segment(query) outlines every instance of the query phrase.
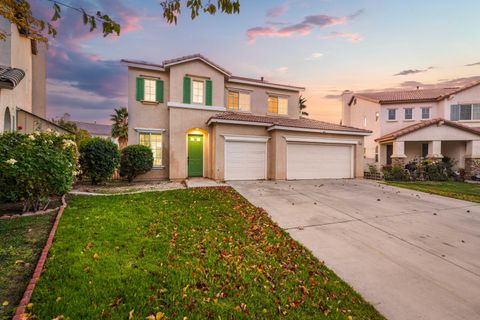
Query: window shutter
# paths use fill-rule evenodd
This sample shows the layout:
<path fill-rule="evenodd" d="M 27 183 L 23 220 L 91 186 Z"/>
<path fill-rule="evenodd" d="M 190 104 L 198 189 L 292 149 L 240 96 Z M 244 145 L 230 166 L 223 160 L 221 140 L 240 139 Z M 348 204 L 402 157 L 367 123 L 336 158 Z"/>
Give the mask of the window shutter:
<path fill-rule="evenodd" d="M 137 78 L 136 79 L 136 99 L 137 101 L 141 101 L 144 100 L 144 79 L 139 77 Z"/>
<path fill-rule="evenodd" d="M 162 80 L 156 80 L 156 101 L 160 103 L 163 103 L 164 101 L 164 81 Z"/>
<path fill-rule="evenodd" d="M 212 106 L 212 81 L 210 80 L 206 80 L 206 100 L 205 98 L 206 105 L 211 106 Z"/>
<path fill-rule="evenodd" d="M 183 92 L 183 103 L 190 104 L 191 100 L 191 79 L 188 77 L 184 77 Z"/>

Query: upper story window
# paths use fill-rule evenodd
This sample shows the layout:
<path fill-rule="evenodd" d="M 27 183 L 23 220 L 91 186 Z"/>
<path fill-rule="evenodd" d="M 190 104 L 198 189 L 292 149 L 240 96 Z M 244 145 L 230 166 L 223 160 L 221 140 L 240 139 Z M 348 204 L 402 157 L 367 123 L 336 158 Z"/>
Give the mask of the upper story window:
<path fill-rule="evenodd" d="M 405 108 L 404 111 L 405 112 L 404 117 L 405 120 L 413 120 L 413 108 Z"/>
<path fill-rule="evenodd" d="M 155 80 L 147 79 L 145 79 L 144 82 L 144 101 L 155 102 L 156 100 L 156 84 Z"/>
<path fill-rule="evenodd" d="M 462 104 L 458 105 L 451 105 L 451 114 L 450 118 L 452 121 L 465 120 L 480 120 L 480 104 Z"/>
<path fill-rule="evenodd" d="M 141 102 L 158 103 L 163 103 L 164 95 L 164 84 L 163 80 L 157 79 L 151 79 L 140 77 L 136 77 L 136 100 Z"/>
<path fill-rule="evenodd" d="M 205 92 L 204 85 L 204 81 L 198 80 L 193 80 L 192 83 L 192 102 L 195 103 L 200 104 L 204 104 L 204 96 Z"/>
<path fill-rule="evenodd" d="M 388 120 L 392 121 L 395 120 L 396 120 L 396 109 L 388 109 Z"/>
<path fill-rule="evenodd" d="M 430 107 L 422 107 L 421 110 L 421 119 L 429 119 L 430 117 Z"/>
<path fill-rule="evenodd" d="M 268 113 L 272 113 L 277 114 L 284 115 L 288 114 L 288 99 L 286 98 L 275 96 L 269 96 L 268 99 Z"/>
<path fill-rule="evenodd" d="M 240 111 L 244 111 L 249 112 L 250 110 L 250 94 L 242 92 L 233 91 L 229 91 L 228 94 L 227 108 L 231 110 Z"/>

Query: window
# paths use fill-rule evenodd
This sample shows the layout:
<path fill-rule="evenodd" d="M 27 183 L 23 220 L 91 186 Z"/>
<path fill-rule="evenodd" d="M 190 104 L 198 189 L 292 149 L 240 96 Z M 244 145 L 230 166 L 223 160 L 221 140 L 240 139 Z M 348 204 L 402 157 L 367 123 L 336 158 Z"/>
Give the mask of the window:
<path fill-rule="evenodd" d="M 450 119 L 453 121 L 464 120 L 480 120 L 480 104 L 462 104 L 458 105 L 451 105 L 451 115 Z"/>
<path fill-rule="evenodd" d="M 162 166 L 162 135 L 161 133 L 157 133 L 141 132 L 140 135 L 140 144 L 143 145 L 150 147 L 152 150 L 154 159 L 153 166 L 156 167 Z"/>
<path fill-rule="evenodd" d="M 227 108 L 233 110 L 246 111 L 250 111 L 250 94 L 246 93 L 231 91 L 229 91 L 228 94 Z"/>
<path fill-rule="evenodd" d="M 193 103 L 202 104 L 204 103 L 204 81 L 195 80 L 193 81 L 192 82 L 192 94 L 193 98 L 192 101 Z"/>
<path fill-rule="evenodd" d="M 156 80 L 146 79 L 144 81 L 144 101 L 148 101 L 155 102 L 156 100 Z"/>
<path fill-rule="evenodd" d="M 396 109 L 388 109 L 388 120 L 396 120 Z"/>
<path fill-rule="evenodd" d="M 404 111 L 405 112 L 404 119 L 407 120 L 412 120 L 413 118 L 413 108 L 405 108 Z"/>
<path fill-rule="evenodd" d="M 268 112 L 277 114 L 286 115 L 288 112 L 288 100 L 285 98 L 278 97 L 274 96 L 269 96 L 268 99 Z"/>
<path fill-rule="evenodd" d="M 426 158 L 428 154 L 428 143 L 423 143 L 422 146 L 422 158 Z"/>
<path fill-rule="evenodd" d="M 424 119 L 429 119 L 430 117 L 430 108 L 428 107 L 422 107 L 421 110 L 421 118 Z"/>

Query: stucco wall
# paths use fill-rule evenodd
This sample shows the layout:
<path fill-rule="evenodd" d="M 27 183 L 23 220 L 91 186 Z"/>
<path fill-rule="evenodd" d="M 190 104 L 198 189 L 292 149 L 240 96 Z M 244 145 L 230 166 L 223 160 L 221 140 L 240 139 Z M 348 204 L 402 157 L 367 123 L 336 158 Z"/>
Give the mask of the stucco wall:
<path fill-rule="evenodd" d="M 224 106 L 224 74 L 204 63 L 200 61 L 191 61 L 170 67 L 170 97 L 168 101 L 183 103 L 183 78 L 187 75 L 193 79 L 198 78 L 203 80 L 209 78 L 212 82 L 212 106 Z"/>
<path fill-rule="evenodd" d="M 480 85 L 471 88 L 464 91 L 458 93 L 452 96 L 448 99 L 446 99 L 440 102 L 441 117 L 446 119 L 450 119 L 450 109 L 451 105 L 460 104 L 467 104 L 480 103 Z M 464 120 L 459 122 L 466 125 L 476 127 L 480 127 L 480 120 Z"/>
<path fill-rule="evenodd" d="M 405 127 L 421 121 L 421 107 L 430 107 L 430 119 L 436 118 L 442 115 L 439 112 L 439 107 L 437 103 L 414 103 L 412 104 L 402 104 L 382 105 L 381 110 L 381 120 L 382 126 L 380 132 L 380 136 L 387 134 Z M 413 120 L 405 120 L 405 108 L 413 108 Z M 396 120 L 392 121 L 388 119 L 388 109 L 396 109 Z"/>
<path fill-rule="evenodd" d="M 397 141 L 430 141 L 435 140 L 448 141 L 471 140 L 479 140 L 479 135 L 462 130 L 446 125 L 439 126 L 435 125 L 432 125 L 397 138 Z"/>
<path fill-rule="evenodd" d="M 298 102 L 300 94 L 298 91 L 294 91 L 271 88 L 262 87 L 251 85 L 226 82 L 225 84 L 226 88 L 225 93 L 225 103 L 227 103 L 227 95 L 229 89 L 234 90 L 244 91 L 250 94 L 251 104 L 251 113 L 263 116 L 269 116 L 273 114 L 268 113 L 268 99 L 269 95 L 284 97 L 288 99 L 288 113 L 285 117 L 295 118 L 299 118 L 299 113 Z M 278 116 L 278 114 L 274 114 L 272 115 Z"/>

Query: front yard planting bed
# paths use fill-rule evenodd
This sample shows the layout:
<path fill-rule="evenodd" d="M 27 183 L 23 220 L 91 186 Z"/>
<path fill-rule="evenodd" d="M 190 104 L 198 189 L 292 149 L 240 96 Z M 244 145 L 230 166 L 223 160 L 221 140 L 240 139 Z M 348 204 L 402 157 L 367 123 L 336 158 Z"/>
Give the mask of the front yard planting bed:
<path fill-rule="evenodd" d="M 18 217 L 10 219 L 0 219 L 0 319 L 3 320 L 11 319 L 17 306 L 21 299 L 24 291 L 28 284 L 35 268 L 38 259 L 44 246 L 54 220 L 55 213 L 36 216 L 22 217 Z"/>
<path fill-rule="evenodd" d="M 231 188 L 198 188 L 191 189 L 106 197 L 77 197 L 72 199 L 64 213 L 42 275 L 33 293 L 31 318 L 44 319 L 182 319 L 273 319 L 277 318 L 296 319 L 384 319 L 372 306 L 303 247 L 272 222 L 264 211 L 253 206 Z"/>
<path fill-rule="evenodd" d="M 389 181 L 385 183 L 390 185 L 429 193 L 453 198 L 480 203 L 480 185 L 475 183 L 455 182 L 449 181 L 435 182 L 431 181 L 425 182 L 399 182 Z"/>

